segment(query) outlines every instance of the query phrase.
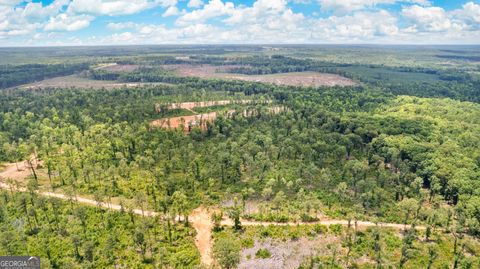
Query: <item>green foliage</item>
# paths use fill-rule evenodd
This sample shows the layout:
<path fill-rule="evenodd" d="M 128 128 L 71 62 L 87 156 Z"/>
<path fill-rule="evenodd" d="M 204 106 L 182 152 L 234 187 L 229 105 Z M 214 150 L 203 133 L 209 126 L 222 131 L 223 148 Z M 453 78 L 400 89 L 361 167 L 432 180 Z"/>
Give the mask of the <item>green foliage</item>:
<path fill-rule="evenodd" d="M 341 225 L 337 224 L 332 224 L 334 225 L 330 225 L 329 228 L 330 231 L 337 235 L 340 235 L 342 232 L 343 231 L 343 227 Z"/>
<path fill-rule="evenodd" d="M 264 248 L 259 249 L 255 254 L 255 257 L 258 258 L 262 259 L 266 259 L 271 257 L 271 254 L 269 250 Z"/>
<path fill-rule="evenodd" d="M 163 231 L 166 224 L 151 218 L 145 218 L 134 216 L 132 220 L 128 214 L 91 207 L 86 207 L 65 202 L 54 199 L 48 199 L 23 193 L 12 195 L 2 190 L 1 195 L 0 209 L 2 220 L 0 224 L 0 237 L 2 241 L 0 245 L 0 255 L 22 255 L 26 253 L 42 257 L 42 268 L 78 268 L 82 267 L 101 268 L 127 267 L 132 268 L 152 268 L 160 266 L 172 266 L 176 268 L 189 268 L 199 264 L 199 254 L 195 247 L 192 231 L 178 225 L 173 226 L 174 237 L 172 242 L 168 240 L 168 235 Z"/>
<path fill-rule="evenodd" d="M 238 263 L 239 263 L 240 259 L 240 255 L 241 245 L 239 241 L 235 238 L 228 234 L 224 234 L 216 238 L 214 248 L 214 253 L 217 260 L 222 267 L 226 269 L 235 268 Z"/>
<path fill-rule="evenodd" d="M 15 65 L 0 65 L 0 89 L 17 86 L 19 85 L 46 79 L 59 76 L 63 76 L 68 75 L 87 69 L 90 65 L 86 63 L 82 63 L 80 64 L 37 64 Z"/>
<path fill-rule="evenodd" d="M 355 258 L 365 254 L 377 263 L 392 267 L 423 268 L 436 256 L 439 262 L 430 262 L 432 268 L 450 266 L 446 259 L 457 260 L 458 265 L 475 264 L 469 253 L 479 253 L 462 239 L 458 240 L 455 257 L 449 252 L 453 247 L 450 241 L 436 234 L 439 229 L 467 233 L 475 238 L 480 234 L 479 194 L 480 158 L 480 114 L 478 81 L 470 64 L 450 71 L 435 64 L 413 67 L 349 62 L 344 59 L 321 61 L 307 55 L 323 58 L 305 48 L 282 55 L 234 57 L 198 54 L 185 61 L 168 55 L 134 55 L 139 51 L 129 47 L 125 56 L 112 48 L 112 58 L 101 60 L 148 66 L 131 72 L 119 73 L 90 69 L 94 79 L 115 79 L 123 81 L 157 81 L 176 84 L 109 90 L 64 89 L 0 90 L 0 162 L 23 161 L 34 153 L 43 161 L 34 184 L 28 184 L 31 190 L 38 188 L 73 194 L 89 195 L 99 201 L 121 201 L 126 208 L 124 214 L 77 208 L 51 201 L 43 213 L 25 197 L 8 198 L 0 215 L 2 227 L 1 253 L 22 253 L 31 248 L 48 258 L 49 265 L 69 267 L 108 267 L 125 255 L 125 267 L 152 266 L 188 267 L 198 264 L 198 255 L 193 246 L 186 218 L 191 210 L 201 204 L 235 203 L 225 212 L 233 219 L 237 230 L 246 233 L 240 223 L 242 218 L 280 222 L 312 222 L 324 216 L 355 220 L 384 221 L 429 226 L 428 234 L 411 235 L 403 241 L 391 233 L 355 233 L 343 226 L 255 227 L 257 237 L 287 240 L 309 237 L 333 235 L 348 238 L 344 244 Z M 363 82 L 360 86 L 310 88 L 269 85 L 251 82 L 211 80 L 178 77 L 163 69 L 159 65 L 186 63 L 224 65 L 227 59 L 232 66 L 231 72 L 255 74 L 302 71 L 318 71 L 342 74 Z M 185 101 L 245 99 L 272 100 L 270 104 L 248 104 L 228 107 L 256 112 L 249 115 L 238 113 L 228 117 L 219 117 L 203 130 L 198 128 L 190 133 L 153 127 L 149 122 L 166 117 L 192 115 L 193 111 L 168 109 L 168 104 Z M 0 74 L 8 86 L 57 75 L 79 71 L 85 64 L 4 66 Z M 236 238 L 217 239 L 227 249 L 216 248 L 227 268 L 235 266 L 239 247 L 252 247 L 255 239 L 251 233 L 244 241 Z M 134 208 L 159 211 L 171 217 L 156 224 L 125 213 Z M 330 253 L 310 259 L 309 264 L 335 267 L 344 265 L 336 257 L 340 253 L 333 247 Z M 201 112 L 227 110 L 226 106 L 197 109 Z M 465 61 L 455 53 L 448 52 L 451 61 Z M 214 230 L 221 235 L 220 219 L 217 215 Z M 185 219 L 185 224 L 173 224 L 172 218 Z M 224 51 L 218 48 L 207 48 L 204 53 Z M 272 106 L 284 107 L 279 113 L 272 113 Z M 97 259 L 101 247 L 107 249 L 101 259 Z M 428 251 L 426 245 L 434 242 L 437 247 Z M 110 52 L 93 50 L 103 55 Z M 31 243 L 36 236 L 41 242 Z"/>

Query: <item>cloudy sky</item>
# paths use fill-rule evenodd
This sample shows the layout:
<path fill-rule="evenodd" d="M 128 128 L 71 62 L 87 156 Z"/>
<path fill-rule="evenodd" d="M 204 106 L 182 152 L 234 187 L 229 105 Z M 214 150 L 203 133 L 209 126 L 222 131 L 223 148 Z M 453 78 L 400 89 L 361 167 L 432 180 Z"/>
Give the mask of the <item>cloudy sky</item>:
<path fill-rule="evenodd" d="M 0 46 L 88 45 L 129 44 L 207 44 L 232 43 L 236 44 L 269 43 L 314 43 L 318 44 L 339 43 L 355 44 L 366 43 L 393 44 L 480 44 L 480 1 L 476 0 L 285 0 L 248 0 L 244 1 L 206 0 L 44 0 L 40 1 L 0 0 Z"/>

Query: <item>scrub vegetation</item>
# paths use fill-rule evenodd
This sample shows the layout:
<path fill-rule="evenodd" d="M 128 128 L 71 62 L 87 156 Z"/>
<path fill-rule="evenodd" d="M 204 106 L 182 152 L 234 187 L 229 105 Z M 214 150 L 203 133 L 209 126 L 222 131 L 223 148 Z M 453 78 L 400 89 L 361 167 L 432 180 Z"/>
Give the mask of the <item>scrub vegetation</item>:
<path fill-rule="evenodd" d="M 422 49 L 396 49 L 380 47 L 370 63 L 366 60 L 372 48 L 343 49 L 344 53 L 357 55 L 358 61 L 347 61 L 340 48 L 307 46 L 280 47 L 275 51 L 246 47 L 235 53 L 220 47 L 149 47 L 113 48 L 108 53 L 102 48 L 67 49 L 60 57 L 44 49 L 28 53 L 40 63 L 18 63 L 22 53 L 0 48 L 0 53 L 9 53 L 0 69 L 0 200 L 0 255 L 41 255 L 43 268 L 208 268 L 473 268 L 480 267 L 480 85 L 475 50 L 458 48 L 445 52 L 443 47 L 427 53 Z M 313 73 L 341 78 L 351 84 L 290 84 L 255 79 Z M 23 86 L 35 81 L 74 74 L 84 81 L 107 82 L 116 87 L 87 87 L 83 84 L 64 86 L 38 83 L 33 89 Z M 188 67 L 209 72 L 208 76 L 185 75 L 177 70 Z M 381 54 L 397 60 L 388 64 L 381 62 Z M 406 64 L 412 55 L 419 58 L 415 65 Z M 453 62 L 443 65 L 446 56 Z"/>

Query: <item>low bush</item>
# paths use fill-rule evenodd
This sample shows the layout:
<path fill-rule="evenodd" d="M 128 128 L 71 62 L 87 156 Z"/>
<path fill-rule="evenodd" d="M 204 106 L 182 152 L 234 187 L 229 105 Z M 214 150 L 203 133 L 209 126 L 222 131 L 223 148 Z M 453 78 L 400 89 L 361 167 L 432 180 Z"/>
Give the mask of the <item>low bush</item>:
<path fill-rule="evenodd" d="M 265 259 L 270 258 L 271 256 L 271 254 L 269 250 L 264 248 L 262 248 L 258 250 L 255 255 L 256 258 Z"/>

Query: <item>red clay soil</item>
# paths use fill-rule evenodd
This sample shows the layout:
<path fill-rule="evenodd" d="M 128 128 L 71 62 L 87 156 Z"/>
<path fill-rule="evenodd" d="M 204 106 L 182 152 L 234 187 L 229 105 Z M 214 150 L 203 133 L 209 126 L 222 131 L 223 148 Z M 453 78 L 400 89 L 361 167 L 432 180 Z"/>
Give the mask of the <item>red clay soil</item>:
<path fill-rule="evenodd" d="M 207 124 L 212 122 L 219 116 L 219 112 L 210 112 L 206 113 L 188 116 L 182 116 L 166 118 L 155 120 L 149 124 L 153 127 L 158 127 L 166 129 L 178 129 L 183 127 L 184 132 L 190 132 L 193 127 L 198 127 L 203 130 L 206 130 Z M 275 115 L 287 110 L 287 108 L 283 106 L 275 106 L 267 108 L 268 113 Z M 259 111 L 256 109 L 244 109 L 241 114 L 244 117 L 251 117 L 258 115 Z M 229 110 L 221 114 L 227 118 L 231 118 L 235 114 L 236 110 Z M 184 108 L 189 110 L 189 108 Z"/>
<path fill-rule="evenodd" d="M 151 126 L 163 128 L 168 129 L 178 129 L 183 126 L 184 132 L 188 132 L 194 127 L 199 127 L 204 130 L 207 128 L 207 122 L 213 122 L 218 116 L 219 112 L 211 112 L 189 116 L 183 116 L 167 118 L 156 120 L 151 122 Z M 227 117 L 234 112 L 234 110 L 230 110 L 225 114 Z"/>
<path fill-rule="evenodd" d="M 196 108 L 208 107 L 215 106 L 222 106 L 232 104 L 247 104 L 252 103 L 255 101 L 253 100 L 220 100 L 216 101 L 211 101 L 191 102 L 175 103 L 171 104 L 166 108 L 171 109 L 185 109 L 190 110 Z"/>
<path fill-rule="evenodd" d="M 212 234 L 213 225 L 212 221 L 210 217 L 211 212 L 202 206 L 193 211 L 189 218 L 192 223 L 192 225 L 196 231 L 196 236 L 195 243 L 200 253 L 201 261 L 202 265 L 207 266 L 205 267 L 210 268 L 214 265 L 213 250 L 213 242 L 211 232 Z"/>

